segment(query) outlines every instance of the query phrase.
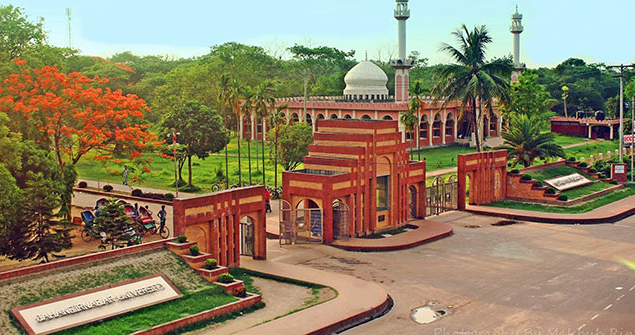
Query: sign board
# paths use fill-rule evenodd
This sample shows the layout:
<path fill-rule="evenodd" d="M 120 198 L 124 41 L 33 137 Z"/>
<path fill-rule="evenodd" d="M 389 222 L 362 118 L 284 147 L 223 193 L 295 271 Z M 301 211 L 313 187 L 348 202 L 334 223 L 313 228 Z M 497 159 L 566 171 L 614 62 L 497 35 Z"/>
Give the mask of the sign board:
<path fill-rule="evenodd" d="M 578 173 L 568 175 L 554 178 L 545 180 L 543 181 L 546 183 L 560 191 L 566 190 L 592 183 L 593 182 Z"/>
<path fill-rule="evenodd" d="M 623 135 L 623 140 L 624 146 L 629 147 L 633 144 L 633 135 Z"/>
<path fill-rule="evenodd" d="M 148 306 L 175 299 L 181 296 L 180 291 L 170 283 L 168 279 L 162 274 L 149 276 L 67 295 L 24 306 L 13 308 L 11 312 L 29 334 L 47 334 L 115 316 Z"/>
<path fill-rule="evenodd" d="M 616 180 L 620 183 L 625 183 L 627 180 L 627 171 L 626 164 L 620 163 L 613 163 L 615 164 L 611 164 L 611 178 L 612 180 Z"/>

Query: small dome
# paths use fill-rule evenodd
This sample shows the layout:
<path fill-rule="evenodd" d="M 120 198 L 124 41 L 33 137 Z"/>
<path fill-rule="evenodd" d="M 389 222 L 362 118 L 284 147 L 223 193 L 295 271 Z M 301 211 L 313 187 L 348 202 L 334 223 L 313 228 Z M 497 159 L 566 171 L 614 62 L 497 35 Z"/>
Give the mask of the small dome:
<path fill-rule="evenodd" d="M 359 63 L 348 72 L 344 78 L 346 86 L 344 94 L 347 98 L 355 100 L 382 100 L 388 98 L 388 90 L 386 86 L 388 81 L 388 77 L 380 67 L 369 61 L 366 60 Z"/>

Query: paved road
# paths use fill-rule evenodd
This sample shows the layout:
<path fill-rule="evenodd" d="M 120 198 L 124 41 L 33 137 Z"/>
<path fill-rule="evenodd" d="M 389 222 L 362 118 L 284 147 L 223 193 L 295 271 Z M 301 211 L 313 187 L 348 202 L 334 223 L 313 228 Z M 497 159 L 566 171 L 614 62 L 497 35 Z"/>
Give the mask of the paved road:
<path fill-rule="evenodd" d="M 323 246 L 298 246 L 279 248 L 270 241 L 269 259 L 354 275 L 363 279 L 377 282 L 386 289 L 396 302 L 393 310 L 385 316 L 350 330 L 344 334 L 620 334 L 635 334 L 635 272 L 620 262 L 620 258 L 635 262 L 635 217 L 626 219 L 616 224 L 563 226 L 528 223 L 498 227 L 489 225 L 497 219 L 454 211 L 434 219 L 453 224 L 455 235 L 426 245 L 403 251 L 380 253 L 354 253 Z M 419 325 L 410 318 L 411 310 L 431 301 L 439 302 L 436 308 L 446 308 L 450 314 L 430 324 Z M 465 228 L 468 224 L 479 228 Z"/>

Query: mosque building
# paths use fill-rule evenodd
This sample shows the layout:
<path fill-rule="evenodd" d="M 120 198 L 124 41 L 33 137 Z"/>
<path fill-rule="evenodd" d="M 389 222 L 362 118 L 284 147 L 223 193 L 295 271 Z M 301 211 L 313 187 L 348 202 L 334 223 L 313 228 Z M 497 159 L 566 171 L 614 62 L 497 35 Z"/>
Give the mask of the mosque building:
<path fill-rule="evenodd" d="M 417 139 L 420 147 L 442 146 L 454 143 L 468 144 L 473 136 L 473 132 L 467 119 L 460 114 L 460 102 L 448 101 L 435 101 L 431 96 L 420 97 L 422 103 L 418 115 L 419 123 L 413 134 L 406 134 L 405 128 L 400 119 L 400 114 L 409 109 L 409 69 L 413 67 L 413 61 L 406 56 L 406 22 L 410 15 L 408 0 L 397 0 L 394 15 L 398 22 L 398 58 L 390 61 L 391 66 L 395 69 L 395 95 L 391 96 L 387 87 L 388 77 L 380 67 L 367 59 L 363 60 L 351 69 L 344 78 L 346 86 L 341 96 L 312 96 L 307 98 L 301 97 L 278 98 L 275 106 L 288 106 L 281 111 L 285 115 L 287 123 L 306 122 L 316 131 L 316 120 L 321 119 L 397 120 L 403 143 L 412 149 L 417 147 Z M 515 82 L 524 69 L 524 65 L 520 61 L 520 35 L 523 31 L 522 16 L 516 7 L 516 11 L 512 16 L 510 31 L 513 35 L 513 50 L 514 70 L 511 80 Z M 241 132 L 244 138 L 260 140 L 265 136 L 261 122 L 253 116 L 245 116 L 241 123 Z M 502 125 L 500 114 L 495 107 L 493 113 L 484 117 L 482 131 L 484 138 L 499 136 Z"/>

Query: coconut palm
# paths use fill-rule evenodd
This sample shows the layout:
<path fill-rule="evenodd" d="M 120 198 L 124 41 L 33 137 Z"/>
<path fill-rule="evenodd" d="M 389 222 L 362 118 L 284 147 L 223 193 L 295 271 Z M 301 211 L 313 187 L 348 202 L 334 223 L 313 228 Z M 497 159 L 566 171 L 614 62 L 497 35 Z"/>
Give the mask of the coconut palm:
<path fill-rule="evenodd" d="M 228 90 L 228 97 L 231 107 L 232 112 L 237 116 L 237 128 L 238 154 L 238 184 L 242 186 L 242 177 L 241 154 L 241 138 L 242 134 L 238 134 L 241 128 L 240 126 L 242 118 L 241 105 L 240 106 L 241 100 L 241 87 L 235 79 L 231 79 L 229 83 Z"/>
<path fill-rule="evenodd" d="M 289 106 L 285 104 L 277 107 L 273 107 L 273 112 L 270 116 L 269 121 L 270 128 L 274 129 L 273 135 L 274 139 L 273 153 L 274 163 L 274 186 L 277 190 L 278 180 L 277 176 L 278 156 L 278 141 L 280 129 L 280 124 L 284 122 L 286 116 L 281 112 Z"/>
<path fill-rule="evenodd" d="M 421 161 L 421 154 L 419 132 L 420 134 L 419 123 L 421 118 L 420 114 L 422 103 L 421 97 L 425 94 L 429 94 L 429 90 L 423 86 L 422 80 L 416 80 L 410 88 L 410 94 L 412 97 L 410 107 L 410 109 L 417 112 L 417 121 L 415 124 L 416 132 L 415 139 L 417 143 L 418 160 Z"/>
<path fill-rule="evenodd" d="M 453 34 L 459 42 L 459 48 L 444 43 L 440 50 L 448 53 L 457 63 L 441 67 L 437 74 L 439 79 L 432 91 L 436 102 L 444 100 L 442 108 L 449 102 L 456 101 L 460 102 L 461 111 L 459 119 L 463 117 L 465 111 L 469 108 L 467 117 L 474 132 L 477 151 L 482 152 L 482 125 L 485 107 L 487 113 L 492 113 L 495 99 L 498 103 L 505 103 L 509 101 L 510 77 L 513 65 L 509 57 L 487 61 L 485 57 L 486 46 L 492 41 L 486 26 L 475 27 L 471 32 L 464 24 L 457 30 Z"/>
<path fill-rule="evenodd" d="M 547 158 L 565 157 L 565 153 L 562 147 L 555 143 L 555 137 L 553 133 L 541 133 L 541 123 L 533 117 L 531 118 L 523 114 L 513 117 L 507 131 L 500 133 L 505 143 L 498 148 L 507 150 L 510 158 L 512 158 L 513 165 L 522 164 L 526 167 L 530 167 L 536 158 L 546 159 Z"/>
<path fill-rule="evenodd" d="M 218 84 L 219 88 L 219 94 L 217 99 L 221 107 L 224 123 L 228 130 L 227 123 L 227 108 L 231 108 L 231 77 L 225 73 L 220 76 Z M 226 188 L 229 189 L 229 181 L 228 158 L 228 142 L 225 146 L 224 150 L 225 156 L 225 170 Z"/>
<path fill-rule="evenodd" d="M 262 163 L 263 169 L 262 173 L 263 177 L 263 185 L 266 185 L 265 168 L 265 150 L 264 146 L 265 138 L 265 117 L 267 116 L 269 109 L 275 107 L 275 100 L 272 94 L 273 85 L 270 81 L 266 80 L 256 87 L 253 98 L 254 104 L 254 111 L 257 118 L 256 122 L 260 122 L 262 126 L 262 139 L 261 143 L 262 159 Z"/>
<path fill-rule="evenodd" d="M 240 89 L 240 94 L 243 100 L 243 104 L 241 107 L 241 114 L 251 119 L 253 110 L 254 95 L 254 91 L 251 87 L 247 85 Z M 252 177 L 251 154 L 251 145 L 250 147 L 252 133 L 250 129 L 249 131 L 250 136 L 247 138 L 248 152 L 248 160 L 249 180 L 249 184 L 252 185 Z M 241 117 L 239 117 L 239 122 L 241 122 Z M 242 131 L 240 135 L 242 137 Z"/>
<path fill-rule="evenodd" d="M 415 132 L 415 127 L 418 121 L 417 119 L 417 115 L 415 115 L 415 108 L 418 109 L 418 100 L 415 96 L 411 100 L 411 108 L 401 113 L 400 118 L 401 123 L 404 124 L 406 134 Z"/>

